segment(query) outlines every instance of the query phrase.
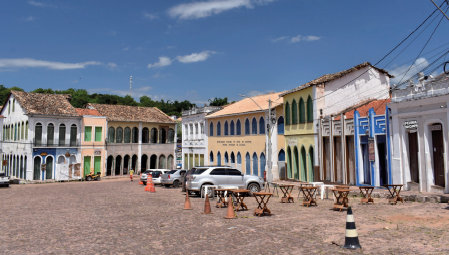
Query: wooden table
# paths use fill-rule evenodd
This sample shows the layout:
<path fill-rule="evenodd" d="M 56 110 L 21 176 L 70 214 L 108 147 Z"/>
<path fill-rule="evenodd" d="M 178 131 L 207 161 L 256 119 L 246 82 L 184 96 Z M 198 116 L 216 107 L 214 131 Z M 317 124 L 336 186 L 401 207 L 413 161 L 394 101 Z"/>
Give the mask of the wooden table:
<path fill-rule="evenodd" d="M 241 189 L 237 189 L 233 190 L 228 190 L 233 193 L 233 194 L 236 199 L 237 207 L 236 206 L 236 211 L 243 210 L 248 210 L 247 206 L 246 205 L 243 201 L 245 197 L 246 197 L 249 192 L 249 190 Z"/>
<path fill-rule="evenodd" d="M 271 212 L 266 206 L 269 200 L 269 199 L 273 194 L 274 193 L 262 192 L 254 192 L 253 194 L 255 198 L 257 203 L 258 203 L 258 207 L 255 209 L 254 214 L 254 215 L 258 214 L 259 218 L 262 214 L 268 213 L 269 216 L 271 216 Z"/>
<path fill-rule="evenodd" d="M 350 189 L 350 186 L 344 185 L 335 185 L 335 189 Z"/>
<path fill-rule="evenodd" d="M 398 200 L 402 202 L 403 204 L 403 198 L 401 198 L 399 194 L 400 194 L 401 189 L 403 185 L 395 184 L 387 184 L 385 185 L 384 185 L 389 191 L 391 195 L 392 198 L 389 199 L 389 202 L 395 204 L 396 204 Z"/>
<path fill-rule="evenodd" d="M 361 193 L 363 197 L 361 200 L 361 205 L 363 205 L 363 203 L 367 203 L 365 204 L 372 203 L 374 206 L 374 201 L 371 195 L 373 191 L 374 187 L 370 186 L 360 186 L 359 188 Z"/>
<path fill-rule="evenodd" d="M 218 198 L 218 200 L 216 206 L 218 208 L 226 207 L 228 206 L 228 202 L 226 202 L 225 192 L 229 190 L 227 189 L 215 189 L 215 194 Z"/>
<path fill-rule="evenodd" d="M 339 209 L 341 213 L 341 211 L 344 207 L 348 207 L 348 197 L 347 197 L 350 191 L 349 189 L 331 189 L 331 190 L 334 194 L 337 200 L 336 203 L 334 203 L 333 209 Z"/>
<path fill-rule="evenodd" d="M 301 190 L 304 195 L 303 205 L 304 207 L 307 203 L 307 207 L 308 207 L 313 204 L 316 206 L 317 206 L 317 204 L 315 198 L 315 193 L 318 187 L 302 186 L 304 187 L 300 187 L 300 192 Z"/>
<path fill-rule="evenodd" d="M 284 203 L 290 203 L 290 199 L 293 204 L 294 202 L 292 195 L 291 197 L 291 192 L 292 192 L 295 185 L 291 184 L 281 184 L 283 185 L 279 185 L 279 189 L 283 192 L 284 196 L 281 198 L 281 202 Z"/>

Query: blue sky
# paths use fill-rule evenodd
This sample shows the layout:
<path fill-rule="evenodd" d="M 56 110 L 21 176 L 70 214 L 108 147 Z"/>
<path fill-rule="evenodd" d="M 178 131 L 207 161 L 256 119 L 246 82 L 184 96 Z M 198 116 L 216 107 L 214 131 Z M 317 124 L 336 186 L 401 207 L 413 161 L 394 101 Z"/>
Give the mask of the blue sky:
<path fill-rule="evenodd" d="M 267 92 L 291 89 L 325 74 L 341 71 L 366 61 L 374 64 L 419 25 L 435 8 L 431 1 L 410 0 L 406 1 L 348 1 L 258 0 L 235 0 L 193 1 L 189 0 L 151 1 L 87 1 L 16 0 L 0 2 L 0 83 L 8 87 L 17 86 L 28 91 L 37 88 L 67 89 L 72 87 L 86 89 L 91 93 L 111 93 L 123 96 L 129 93 L 129 76 L 133 75 L 133 98 L 147 95 L 156 100 L 189 100 L 200 105 L 215 97 L 227 97 L 232 100 L 239 100 L 239 94 L 254 95 Z M 410 60 L 408 64 L 393 71 L 408 69 L 428 38 L 442 15 L 405 51 L 385 69 L 391 69 Z M 449 21 L 444 19 L 423 54 L 448 42 Z M 420 63 L 427 61 L 431 53 L 419 59 Z M 383 69 L 391 58 L 377 66 Z"/>

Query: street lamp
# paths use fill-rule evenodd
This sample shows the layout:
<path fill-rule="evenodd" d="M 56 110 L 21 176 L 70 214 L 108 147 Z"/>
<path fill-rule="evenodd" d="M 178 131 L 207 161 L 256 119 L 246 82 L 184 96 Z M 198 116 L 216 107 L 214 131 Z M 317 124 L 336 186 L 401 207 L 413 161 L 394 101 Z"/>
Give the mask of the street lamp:
<path fill-rule="evenodd" d="M 270 183 L 273 181 L 272 166 L 271 158 L 272 156 L 272 149 L 271 136 L 272 130 L 277 122 L 276 118 L 272 116 L 271 108 L 271 104 L 272 102 L 270 98 L 268 101 L 269 105 L 268 106 L 268 110 L 265 110 L 254 100 L 252 98 L 245 95 L 239 94 L 239 96 L 251 99 L 266 115 L 267 122 L 268 140 L 266 147 L 267 147 L 267 154 L 268 167 L 267 178 L 267 182 Z"/>

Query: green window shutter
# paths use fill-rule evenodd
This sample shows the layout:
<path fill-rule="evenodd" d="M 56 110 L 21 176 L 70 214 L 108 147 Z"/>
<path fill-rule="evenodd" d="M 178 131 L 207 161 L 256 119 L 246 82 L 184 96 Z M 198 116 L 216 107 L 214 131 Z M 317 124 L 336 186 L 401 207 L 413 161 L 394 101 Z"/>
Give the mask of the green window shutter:
<path fill-rule="evenodd" d="M 101 156 L 95 156 L 94 159 L 94 173 L 97 174 L 101 173 Z"/>
<path fill-rule="evenodd" d="M 95 127 L 95 142 L 101 142 L 102 140 L 102 127 Z"/>
<path fill-rule="evenodd" d="M 307 121 L 309 122 L 313 122 L 313 104 L 312 99 L 309 95 L 307 102 Z"/>
<path fill-rule="evenodd" d="M 88 126 L 85 127 L 85 132 L 84 141 L 90 142 L 91 141 L 92 133 L 92 127 Z"/>
<path fill-rule="evenodd" d="M 297 115 L 297 104 L 295 98 L 292 103 L 292 124 L 298 124 L 297 117 L 298 113 Z"/>
<path fill-rule="evenodd" d="M 305 123 L 305 109 L 304 102 L 303 98 L 300 98 L 299 105 L 299 123 Z"/>
<path fill-rule="evenodd" d="M 285 115 L 286 121 L 286 125 L 290 125 L 290 107 L 288 101 L 286 104 Z"/>

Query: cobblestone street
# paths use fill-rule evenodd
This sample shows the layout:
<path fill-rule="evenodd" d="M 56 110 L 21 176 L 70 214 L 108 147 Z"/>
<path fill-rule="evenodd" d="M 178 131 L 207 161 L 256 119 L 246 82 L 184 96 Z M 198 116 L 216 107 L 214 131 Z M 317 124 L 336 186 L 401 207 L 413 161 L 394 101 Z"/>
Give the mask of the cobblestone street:
<path fill-rule="evenodd" d="M 95 182 L 80 182 L 15 185 L 0 189 L 1 198 L 0 251 L 7 254 L 31 254 L 42 253 L 65 254 L 195 254 L 331 254 L 343 253 L 354 254 L 448 254 L 449 235 L 447 231 L 449 223 L 449 210 L 445 209 L 447 204 L 410 202 L 394 206 L 386 205 L 384 199 L 376 198 L 376 205 L 359 205 L 359 198 L 350 198 L 362 249 L 351 251 L 339 248 L 344 244 L 346 212 L 331 211 L 332 201 L 318 200 L 318 207 L 303 208 L 297 201 L 297 191 L 293 194 L 296 202 L 292 204 L 282 204 L 279 197 L 271 198 L 268 205 L 274 216 L 256 218 L 252 214 L 256 206 L 255 198 L 245 198 L 249 211 L 237 213 L 239 219 L 225 220 L 226 210 L 215 208 L 216 200 L 211 200 L 213 215 L 203 215 L 204 200 L 196 197 L 191 199 L 193 210 L 184 210 L 184 196 L 181 190 L 156 186 L 156 193 L 144 192 L 144 187 L 125 178 Z"/>

